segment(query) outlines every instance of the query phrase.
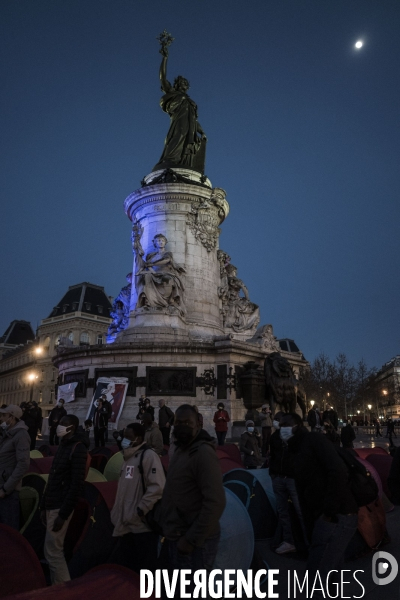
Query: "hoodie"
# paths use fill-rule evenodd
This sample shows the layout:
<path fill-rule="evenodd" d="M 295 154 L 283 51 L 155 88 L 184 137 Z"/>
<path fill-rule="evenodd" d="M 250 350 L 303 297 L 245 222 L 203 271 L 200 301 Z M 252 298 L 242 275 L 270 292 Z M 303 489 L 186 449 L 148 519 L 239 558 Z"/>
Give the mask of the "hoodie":
<path fill-rule="evenodd" d="M 28 472 L 30 464 L 30 438 L 27 425 L 20 419 L 13 427 L 6 430 L 0 429 L 0 488 L 4 489 L 7 496 L 14 491 L 20 489 L 22 477 Z"/>
<path fill-rule="evenodd" d="M 218 534 L 220 530 L 219 521 L 226 504 L 225 494 L 222 482 L 222 476 L 212 437 L 205 430 L 201 430 L 188 446 L 175 444 L 176 448 L 169 465 L 166 483 L 162 500 L 162 525 L 164 534 L 167 539 L 176 540 L 183 535 L 189 543 L 197 547 L 202 547 L 207 539 Z"/>
<path fill-rule="evenodd" d="M 41 503 L 41 509 L 52 510 L 59 509 L 59 515 L 62 519 L 66 520 L 74 510 L 82 492 L 86 475 L 86 462 L 88 451 L 89 441 L 85 435 L 80 433 L 76 433 L 69 439 L 61 438 L 60 444 L 55 455 L 50 472 L 48 482 Z"/>

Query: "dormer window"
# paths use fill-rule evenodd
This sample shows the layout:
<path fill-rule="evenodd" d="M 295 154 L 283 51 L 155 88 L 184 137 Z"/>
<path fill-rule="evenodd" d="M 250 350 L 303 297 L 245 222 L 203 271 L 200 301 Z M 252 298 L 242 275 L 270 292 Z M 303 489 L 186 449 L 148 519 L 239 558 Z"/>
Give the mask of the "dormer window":
<path fill-rule="evenodd" d="M 63 307 L 63 313 L 66 313 L 69 306 L 69 304 L 64 304 Z"/>
<path fill-rule="evenodd" d="M 72 305 L 72 309 L 73 311 L 77 311 L 78 309 L 79 304 L 78 302 L 74 302 Z"/>
<path fill-rule="evenodd" d="M 91 309 L 91 303 L 87 302 L 85 302 L 85 307 L 87 311 L 90 311 Z"/>
<path fill-rule="evenodd" d="M 103 307 L 102 305 L 98 305 L 97 308 L 98 308 L 98 312 L 99 314 L 103 314 Z"/>

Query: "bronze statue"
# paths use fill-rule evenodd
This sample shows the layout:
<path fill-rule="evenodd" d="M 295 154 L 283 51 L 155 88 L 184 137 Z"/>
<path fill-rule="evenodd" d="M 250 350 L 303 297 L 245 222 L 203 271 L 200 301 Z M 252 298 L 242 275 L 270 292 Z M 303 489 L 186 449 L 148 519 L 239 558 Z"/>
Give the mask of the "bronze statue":
<path fill-rule="evenodd" d="M 161 109 L 170 115 L 170 127 L 165 142 L 164 150 L 158 164 L 154 166 L 153 171 L 177 167 L 192 169 L 204 174 L 205 160 L 206 136 L 197 118 L 197 105 L 188 95 L 189 81 L 180 75 L 174 80 L 173 86 L 167 79 L 167 70 L 168 48 L 174 38 L 165 31 L 158 37 L 161 47 L 160 52 L 163 57 L 160 68 L 161 89 L 164 93 L 160 101 Z"/>
<path fill-rule="evenodd" d="M 266 357 L 264 365 L 264 370 L 266 382 L 266 391 L 267 389 L 266 400 L 270 405 L 273 413 L 277 412 L 276 405 L 280 405 L 278 409 L 284 412 L 295 412 L 297 400 L 297 382 L 291 366 L 287 359 L 281 356 L 280 352 L 273 352 Z"/>

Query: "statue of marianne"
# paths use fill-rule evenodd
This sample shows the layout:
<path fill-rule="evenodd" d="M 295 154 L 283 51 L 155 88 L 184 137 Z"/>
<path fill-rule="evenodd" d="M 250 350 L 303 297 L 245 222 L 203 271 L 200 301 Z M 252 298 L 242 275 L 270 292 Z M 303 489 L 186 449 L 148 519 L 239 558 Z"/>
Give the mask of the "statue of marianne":
<path fill-rule="evenodd" d="M 173 86 L 167 79 L 167 70 L 168 48 L 173 39 L 165 30 L 158 38 L 161 45 L 160 52 L 163 56 L 160 68 L 161 89 L 164 93 L 160 101 L 160 105 L 163 111 L 170 115 L 170 127 L 165 142 L 164 150 L 158 164 L 154 166 L 153 171 L 177 167 L 192 169 L 204 174 L 205 160 L 205 150 L 207 138 L 197 118 L 197 105 L 188 95 L 189 81 L 181 76 L 176 77 Z"/>

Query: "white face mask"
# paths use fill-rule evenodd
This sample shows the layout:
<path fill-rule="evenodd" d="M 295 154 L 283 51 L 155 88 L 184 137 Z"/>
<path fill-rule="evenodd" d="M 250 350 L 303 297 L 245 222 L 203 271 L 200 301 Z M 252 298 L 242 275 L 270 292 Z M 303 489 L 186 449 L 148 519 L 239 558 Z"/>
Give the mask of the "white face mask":
<path fill-rule="evenodd" d="M 3 421 L 0 425 L 0 427 L 4 430 L 6 430 L 8 427 L 8 425 L 6 421 Z"/>
<path fill-rule="evenodd" d="M 58 425 L 56 429 L 56 433 L 57 437 L 61 437 L 61 438 L 68 434 L 69 432 L 70 427 L 62 426 L 63 425 Z"/>
<path fill-rule="evenodd" d="M 275 429 L 279 429 L 280 427 L 279 421 L 275 420 L 273 420 L 273 426 Z"/>
<path fill-rule="evenodd" d="M 294 435 L 292 429 L 294 428 L 292 427 L 281 427 L 280 430 L 280 436 L 283 441 L 288 441 Z"/>

